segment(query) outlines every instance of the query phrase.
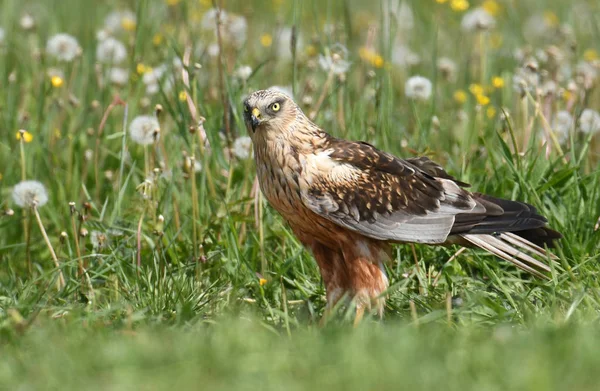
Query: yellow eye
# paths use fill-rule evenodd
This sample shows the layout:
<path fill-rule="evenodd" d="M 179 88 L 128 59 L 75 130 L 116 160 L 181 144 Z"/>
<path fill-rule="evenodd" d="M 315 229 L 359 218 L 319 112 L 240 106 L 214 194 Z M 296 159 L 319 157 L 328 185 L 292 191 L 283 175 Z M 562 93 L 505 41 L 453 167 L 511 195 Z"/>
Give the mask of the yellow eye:
<path fill-rule="evenodd" d="M 280 109 L 280 104 L 276 102 L 272 104 L 271 109 L 275 112 L 279 111 Z"/>

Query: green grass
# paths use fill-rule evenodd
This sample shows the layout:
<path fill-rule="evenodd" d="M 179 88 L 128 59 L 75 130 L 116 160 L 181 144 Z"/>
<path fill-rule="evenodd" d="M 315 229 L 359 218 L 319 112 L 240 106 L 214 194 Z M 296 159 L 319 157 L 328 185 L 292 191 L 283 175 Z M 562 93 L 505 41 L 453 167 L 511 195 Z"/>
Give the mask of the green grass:
<path fill-rule="evenodd" d="M 464 32 L 460 25 L 464 12 L 453 11 L 449 3 L 412 2 L 413 29 L 385 20 L 385 2 L 317 1 L 225 1 L 224 10 L 247 17 L 246 41 L 236 47 L 225 34 L 221 60 L 209 55 L 215 35 L 201 26 L 210 1 L 182 1 L 170 7 L 164 1 L 5 1 L 0 6 L 0 26 L 6 32 L 0 47 L 0 341 L 0 387 L 146 389 L 174 387 L 304 389 L 309 387 L 357 389 L 409 387 L 419 389 L 592 389 L 597 383 L 600 234 L 596 226 L 600 213 L 600 136 L 582 134 L 576 126 L 559 148 L 541 131 L 558 110 L 568 110 L 576 119 L 585 108 L 599 109 L 599 88 L 585 89 L 574 70 L 585 58 L 592 64 L 600 49 L 600 9 L 596 2 L 499 1 L 496 29 L 485 33 Z M 559 256 L 550 281 L 537 280 L 481 251 L 467 250 L 448 263 L 459 247 L 397 246 L 388 267 L 391 285 L 383 321 L 367 320 L 356 330 L 349 329 L 345 309 L 325 328 L 317 327 L 325 306 L 324 289 L 315 263 L 274 211 L 253 192 L 254 166 L 252 159 L 234 156 L 228 145 L 245 134 L 239 103 L 248 92 L 275 85 L 288 86 L 307 113 L 317 110 L 315 122 L 338 137 L 367 141 L 401 157 L 426 154 L 476 191 L 533 203 L 564 236 L 554 252 Z M 123 87 L 106 83 L 110 64 L 96 64 L 97 33 L 110 11 L 128 8 L 136 14 L 135 28 L 113 34 L 126 45 L 127 58 L 119 65 L 131 75 Z M 554 80 L 559 89 L 550 96 L 520 95 L 513 87 L 512 78 L 528 61 L 515 59 L 517 49 L 533 57 L 546 49 L 562 51 L 559 60 L 537 60 L 541 81 Z M 50 200 L 38 209 L 67 286 L 57 290 L 58 273 L 32 210 L 18 208 L 12 198 L 12 187 L 25 178 L 43 182 Z M 160 103 L 160 142 L 144 148 L 131 141 L 128 126 L 137 115 L 152 115 Z M 58 62 L 45 52 L 47 38 L 60 31 L 75 35 L 83 52 L 71 63 Z M 347 47 L 351 66 L 344 78 L 330 76 L 320 68 L 317 55 L 335 49 L 338 41 Z M 415 74 L 432 80 L 434 94 L 426 102 L 413 102 L 404 96 L 404 82 Z M 297 56 L 286 59 L 278 53 L 278 28 L 294 26 L 299 34 Z M 157 94 L 148 94 L 140 70 L 158 67 L 169 64 Z M 402 67 L 393 62 L 400 39 L 421 58 L 420 64 Z M 187 87 L 172 62 L 191 47 L 190 83 Z M 184 96 L 190 96 L 203 122 L 210 148 L 201 148 L 200 132 Z M 456 73 L 448 81 L 434 64 L 443 56 L 456 62 Z M 536 35 L 528 21 L 536 14 L 549 23 L 544 34 Z M 19 25 L 21 16 L 28 11 L 35 18 L 36 28 L 25 32 Z M 480 84 L 490 103 L 478 107 L 473 84 Z M 235 76 L 240 65 L 249 65 L 254 71 L 245 83 Z M 20 128 L 32 134 L 31 142 L 19 142 L 15 136 Z M 188 168 L 190 155 L 202 164 L 202 170 L 193 174 Z M 53 87 L 49 73 L 59 70 L 63 84 Z M 459 89 L 467 93 L 464 103 L 453 99 Z M 107 109 L 116 95 L 126 104 Z M 502 77 L 504 87 L 492 87 L 492 77 Z M 78 275 L 80 264 L 86 268 L 86 279 Z"/>

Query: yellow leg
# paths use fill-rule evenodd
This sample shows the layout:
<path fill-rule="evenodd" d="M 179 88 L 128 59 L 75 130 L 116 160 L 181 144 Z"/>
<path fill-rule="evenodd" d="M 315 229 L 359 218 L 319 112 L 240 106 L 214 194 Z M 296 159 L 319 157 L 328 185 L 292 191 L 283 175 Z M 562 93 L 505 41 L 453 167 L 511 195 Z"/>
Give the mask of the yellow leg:
<path fill-rule="evenodd" d="M 357 305 L 356 310 L 356 315 L 353 324 L 354 327 L 357 327 L 361 322 L 363 318 L 365 309 L 364 306 L 360 305 Z"/>

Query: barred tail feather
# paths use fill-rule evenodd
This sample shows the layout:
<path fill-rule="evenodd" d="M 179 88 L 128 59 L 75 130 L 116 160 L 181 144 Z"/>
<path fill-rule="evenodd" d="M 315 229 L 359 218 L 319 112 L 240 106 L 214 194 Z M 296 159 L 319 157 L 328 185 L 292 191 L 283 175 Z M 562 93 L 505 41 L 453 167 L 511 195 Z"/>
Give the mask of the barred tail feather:
<path fill-rule="evenodd" d="M 494 254 L 500 258 L 512 263 L 519 268 L 540 278 L 545 279 L 549 279 L 549 277 L 541 272 L 550 272 L 551 270 L 549 266 L 534 258 L 532 255 L 547 259 L 555 259 L 557 258 L 540 247 L 512 233 L 503 233 L 498 236 L 486 234 L 465 234 L 459 235 L 464 239 L 473 245 Z"/>

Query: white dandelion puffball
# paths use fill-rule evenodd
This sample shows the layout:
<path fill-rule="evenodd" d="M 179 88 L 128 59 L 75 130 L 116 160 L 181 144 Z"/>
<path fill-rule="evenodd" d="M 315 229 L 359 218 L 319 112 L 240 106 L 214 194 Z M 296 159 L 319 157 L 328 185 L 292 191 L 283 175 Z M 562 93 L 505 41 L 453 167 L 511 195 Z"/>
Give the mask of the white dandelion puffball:
<path fill-rule="evenodd" d="M 113 33 L 118 32 L 123 30 L 123 25 L 132 24 L 136 24 L 136 17 L 135 13 L 129 10 L 122 10 L 120 11 L 115 11 L 109 14 L 105 19 L 104 26 L 108 31 Z"/>
<path fill-rule="evenodd" d="M 292 32 L 293 34 L 292 28 L 288 27 L 284 27 L 277 33 L 276 43 L 277 59 L 285 61 L 291 60 L 292 56 L 291 46 Z M 296 49 L 298 53 L 302 45 L 302 40 L 300 36 L 298 30 L 296 33 Z"/>
<path fill-rule="evenodd" d="M 109 69 L 108 77 L 111 83 L 119 86 L 123 86 L 128 83 L 129 73 L 126 69 L 120 68 L 115 68 L 117 67 Z"/>
<path fill-rule="evenodd" d="M 40 207 L 44 205 L 48 202 L 48 194 L 43 184 L 38 181 L 32 180 L 28 180 L 19 182 L 13 189 L 12 196 L 15 203 L 20 207 L 24 208 L 36 206 Z"/>
<path fill-rule="evenodd" d="M 107 37 L 107 38 L 99 42 L 96 52 L 96 57 L 99 62 L 103 63 L 118 64 L 125 60 L 127 56 L 127 51 L 125 45 L 116 39 L 111 37 Z"/>
<path fill-rule="evenodd" d="M 225 36 L 226 40 L 232 43 L 237 48 L 242 47 L 246 41 L 247 37 L 247 27 L 248 29 L 246 18 L 240 15 L 236 15 L 230 14 L 226 21 L 226 26 Z"/>
<path fill-rule="evenodd" d="M 579 121 L 579 125 L 582 132 L 588 134 L 594 134 L 600 132 L 600 115 L 597 111 L 590 109 L 585 109 L 581 114 Z"/>
<path fill-rule="evenodd" d="M 236 69 L 234 73 L 236 77 L 242 81 L 246 82 L 251 75 L 253 71 L 251 67 L 247 65 L 242 65 Z"/>
<path fill-rule="evenodd" d="M 26 31 L 33 29 L 35 26 L 35 21 L 33 17 L 29 14 L 25 13 L 21 18 L 19 22 L 21 28 Z"/>
<path fill-rule="evenodd" d="M 432 91 L 432 85 L 429 79 L 421 76 L 413 76 L 406 81 L 405 86 L 405 94 L 408 98 L 416 100 L 425 101 L 429 99 L 431 95 Z"/>
<path fill-rule="evenodd" d="M 130 135 L 131 139 L 135 142 L 141 145 L 149 145 L 153 143 L 158 140 L 160 133 L 160 126 L 156 118 L 152 116 L 141 115 L 134 118 L 129 127 Z"/>
<path fill-rule="evenodd" d="M 408 47 L 402 44 L 396 44 L 392 50 L 392 54 L 391 59 L 392 63 L 400 67 L 404 68 L 410 66 L 418 65 L 420 63 L 420 59 L 419 55 L 415 53 Z"/>
<path fill-rule="evenodd" d="M 346 74 L 350 67 L 350 62 L 345 59 L 348 57 L 348 51 L 346 47 L 340 44 L 336 44 L 332 46 L 330 51 L 325 55 L 319 55 L 319 64 L 322 69 L 327 72 L 331 72 L 336 75 Z"/>
<path fill-rule="evenodd" d="M 565 110 L 560 110 L 562 111 L 557 112 L 552 122 L 552 128 L 555 132 L 559 140 L 559 141 L 563 142 L 567 140 L 570 132 L 573 127 L 574 123 L 574 119 L 569 112 Z"/>
<path fill-rule="evenodd" d="M 246 159 L 250 157 L 252 144 L 250 137 L 246 136 L 243 136 L 236 139 L 233 144 L 233 153 L 237 158 L 242 159 Z"/>
<path fill-rule="evenodd" d="M 76 38 L 68 34 L 60 33 L 53 36 L 47 41 L 46 50 L 47 53 L 55 58 L 60 61 L 70 62 L 74 60 L 80 53 L 81 49 Z"/>
<path fill-rule="evenodd" d="M 488 30 L 494 28 L 496 24 L 496 21 L 494 17 L 484 9 L 480 7 L 478 7 L 464 14 L 461 23 L 461 28 L 466 31 L 477 31 Z"/>

